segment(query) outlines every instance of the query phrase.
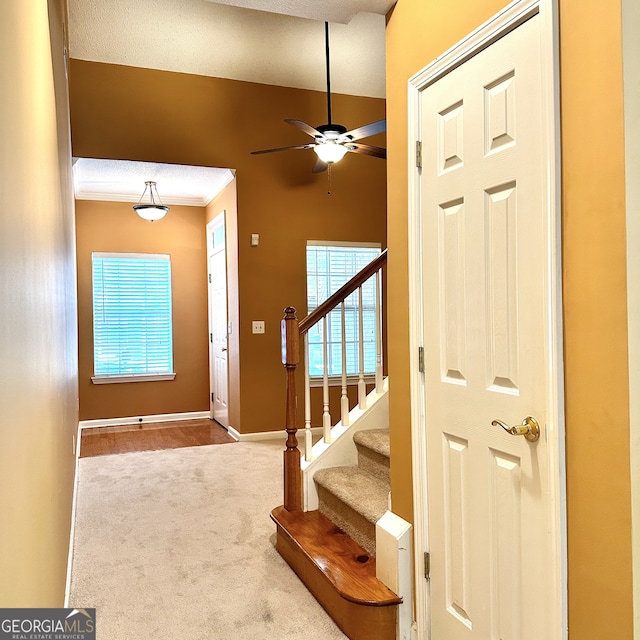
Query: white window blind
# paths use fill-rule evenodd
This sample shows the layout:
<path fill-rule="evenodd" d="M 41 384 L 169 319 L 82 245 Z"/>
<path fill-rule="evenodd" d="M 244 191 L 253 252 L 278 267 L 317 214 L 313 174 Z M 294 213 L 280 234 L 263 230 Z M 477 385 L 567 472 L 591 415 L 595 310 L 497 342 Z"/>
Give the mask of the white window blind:
<path fill-rule="evenodd" d="M 308 312 L 311 312 L 381 253 L 381 246 L 343 243 L 322 244 L 308 242 L 307 247 L 307 292 Z M 376 296 L 375 277 L 371 277 L 363 286 L 364 366 L 364 374 L 374 374 L 376 365 Z M 359 331 L 358 306 L 358 294 L 357 289 L 345 302 L 347 375 L 352 376 L 359 375 L 358 335 Z M 342 329 L 341 310 L 338 306 L 328 317 L 328 376 L 339 376 L 342 372 Z M 309 371 L 312 378 L 323 377 L 322 323 L 318 323 L 308 332 L 309 350 Z"/>
<path fill-rule="evenodd" d="M 172 344 L 171 264 L 169 255 L 155 254 L 92 253 L 93 275 L 94 359 L 94 373 L 96 377 L 148 375 L 153 376 L 173 373 Z"/>

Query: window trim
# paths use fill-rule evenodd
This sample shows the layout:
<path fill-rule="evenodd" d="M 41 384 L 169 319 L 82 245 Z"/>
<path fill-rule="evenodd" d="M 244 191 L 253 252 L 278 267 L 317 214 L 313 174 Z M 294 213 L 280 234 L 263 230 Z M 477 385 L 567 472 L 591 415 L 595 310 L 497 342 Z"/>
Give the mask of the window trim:
<path fill-rule="evenodd" d="M 131 374 L 101 374 L 92 376 L 91 380 L 93 384 L 128 383 L 129 382 L 146 382 L 155 381 L 174 380 L 176 376 L 176 372 L 172 372 L 168 373 L 161 373 L 155 374 L 151 373 Z"/>

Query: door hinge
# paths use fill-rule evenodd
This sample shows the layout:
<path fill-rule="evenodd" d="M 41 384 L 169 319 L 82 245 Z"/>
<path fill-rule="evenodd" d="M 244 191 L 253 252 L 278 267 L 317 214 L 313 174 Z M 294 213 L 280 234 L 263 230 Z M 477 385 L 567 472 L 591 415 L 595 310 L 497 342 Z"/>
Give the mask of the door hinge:
<path fill-rule="evenodd" d="M 212 344 L 213 340 L 213 335 L 214 334 L 210 333 L 210 341 Z"/>
<path fill-rule="evenodd" d="M 424 373 L 425 369 L 424 358 L 424 349 L 421 345 L 418 349 L 418 362 L 419 372 Z"/>
<path fill-rule="evenodd" d="M 418 140 L 416 142 L 416 167 L 419 169 L 423 168 L 422 167 L 422 142 Z"/>
<path fill-rule="evenodd" d="M 214 398 L 214 394 L 212 391 L 211 394 L 211 401 L 212 403 L 216 400 Z"/>
<path fill-rule="evenodd" d="M 212 277 L 210 272 L 208 275 L 208 282 L 211 283 L 212 281 Z"/>
<path fill-rule="evenodd" d="M 429 579 L 430 577 L 430 553 L 428 552 L 424 552 L 424 563 L 425 579 Z"/>

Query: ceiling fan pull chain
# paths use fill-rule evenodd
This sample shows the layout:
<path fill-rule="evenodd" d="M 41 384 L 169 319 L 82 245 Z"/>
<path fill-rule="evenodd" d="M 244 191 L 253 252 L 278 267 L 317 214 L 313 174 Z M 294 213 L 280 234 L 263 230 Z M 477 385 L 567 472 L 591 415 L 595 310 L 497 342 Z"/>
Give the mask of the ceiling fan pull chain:
<path fill-rule="evenodd" d="M 332 164 L 334 163 L 329 163 L 327 169 L 328 184 L 328 188 L 327 195 L 332 195 L 331 191 L 332 175 Z"/>

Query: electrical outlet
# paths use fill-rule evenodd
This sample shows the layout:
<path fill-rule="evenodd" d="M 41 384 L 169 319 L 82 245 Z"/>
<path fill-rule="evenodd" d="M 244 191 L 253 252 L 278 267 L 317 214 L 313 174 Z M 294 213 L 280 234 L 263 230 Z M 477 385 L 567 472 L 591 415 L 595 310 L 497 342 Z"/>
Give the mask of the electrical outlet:
<path fill-rule="evenodd" d="M 252 333 L 255 334 L 264 334 L 265 332 L 265 322 L 263 321 L 253 321 L 252 324 Z"/>

